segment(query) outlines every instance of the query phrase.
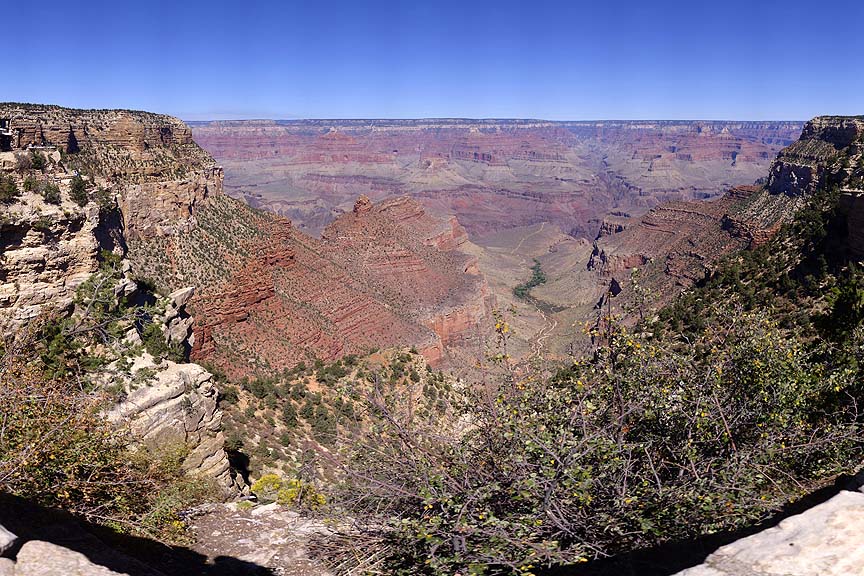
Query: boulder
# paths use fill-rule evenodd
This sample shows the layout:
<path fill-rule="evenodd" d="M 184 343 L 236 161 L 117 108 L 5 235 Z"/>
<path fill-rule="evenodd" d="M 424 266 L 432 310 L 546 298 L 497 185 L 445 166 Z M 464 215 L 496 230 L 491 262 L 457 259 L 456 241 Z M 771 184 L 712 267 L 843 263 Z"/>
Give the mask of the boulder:
<path fill-rule="evenodd" d="M 8 551 L 14 544 L 18 537 L 1 525 L 0 526 L 0 555 L 2 555 Z"/>
<path fill-rule="evenodd" d="M 148 368 L 157 370 L 150 381 L 135 390 L 130 388 L 125 399 L 108 413 L 107 418 L 116 425 L 128 428 L 132 435 L 152 449 L 184 445 L 188 448 L 188 455 L 182 468 L 190 474 L 213 478 L 228 496 L 240 490 L 231 474 L 228 458 L 224 448 L 224 437 L 221 431 L 222 414 L 217 405 L 218 392 L 212 381 L 212 375 L 197 364 L 179 364 L 168 361 L 158 367 L 146 358 L 133 361 L 132 369 Z"/>
<path fill-rule="evenodd" d="M 168 297 L 173 307 L 179 309 L 185 306 L 194 294 L 194 287 L 185 287 L 171 293 Z"/>
<path fill-rule="evenodd" d="M 83 554 L 43 541 L 34 540 L 25 543 L 18 554 L 14 572 L 15 576 L 111 576 L 123 574 L 93 563 Z"/>
<path fill-rule="evenodd" d="M 774 527 L 724 546 L 709 556 L 702 565 L 680 572 L 677 576 L 847 576 L 864 574 L 864 548 L 861 544 L 861 535 L 864 530 L 864 492 L 842 491 L 831 499 L 798 515 L 787 518 Z"/>

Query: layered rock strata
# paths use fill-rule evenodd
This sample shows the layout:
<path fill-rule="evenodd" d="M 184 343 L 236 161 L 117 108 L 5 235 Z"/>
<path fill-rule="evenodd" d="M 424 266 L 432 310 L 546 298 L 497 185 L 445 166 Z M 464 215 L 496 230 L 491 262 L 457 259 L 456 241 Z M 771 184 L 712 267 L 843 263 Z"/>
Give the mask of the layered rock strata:
<path fill-rule="evenodd" d="M 14 329 L 39 314 L 45 304 L 69 306 L 76 286 L 95 270 L 100 248 L 123 252 L 127 240 L 188 232 L 195 224 L 197 214 L 210 196 L 222 194 L 222 172 L 209 155 L 193 142 L 190 128 L 175 118 L 145 112 L 76 110 L 50 106 L 0 103 L 0 173 L 23 191 L 19 200 L 0 207 L 0 239 L 3 255 L 0 265 L 0 329 Z M 82 207 L 70 197 L 71 182 L 77 174 L 84 174 L 91 201 Z M 33 187 L 58 186 L 60 202 L 50 203 L 40 194 Z M 44 168 L 32 165 L 36 157 L 41 158 Z"/>
<path fill-rule="evenodd" d="M 456 216 L 472 235 L 546 221 L 586 239 L 595 236 L 600 219 L 612 209 L 640 214 L 662 201 L 702 199 L 717 196 L 733 185 L 747 184 L 764 175 L 777 150 L 794 141 L 802 128 L 799 122 L 552 122 L 525 120 L 481 120 L 435 119 L 430 120 L 376 120 L 254 121 L 193 123 L 195 138 L 228 169 L 227 191 L 249 203 L 292 218 L 300 228 L 318 235 L 339 213 L 350 211 L 353 200 L 362 193 L 377 201 L 390 196 L 408 194 L 420 200 L 428 208 Z"/>
<path fill-rule="evenodd" d="M 485 283 L 476 266 L 476 261 L 461 250 L 468 237 L 456 220 L 432 218 L 419 203 L 403 197 L 374 205 L 368 198 L 359 198 L 355 209 L 330 225 L 320 240 L 297 231 L 287 219 L 251 210 L 223 195 L 201 213 L 198 226 L 188 234 L 133 244 L 132 255 L 137 269 L 160 272 L 154 279 L 170 289 L 189 284 L 199 289 L 189 304 L 196 319 L 193 358 L 213 361 L 235 375 L 288 367 L 314 358 L 331 359 L 350 353 L 361 353 L 379 347 L 414 345 L 434 362 L 445 359 L 447 347 L 475 342 L 489 303 Z"/>
<path fill-rule="evenodd" d="M 782 150 L 772 164 L 766 185 L 735 187 L 719 199 L 700 203 L 682 202 L 661 204 L 643 216 L 620 224 L 621 232 L 610 234 L 611 225 L 604 226 L 587 266 L 604 277 L 615 277 L 626 288 L 626 279 L 633 268 L 641 268 L 645 284 L 660 302 L 666 301 L 682 289 L 703 278 L 718 259 L 737 250 L 755 248 L 767 243 L 816 190 L 847 186 L 864 178 L 864 118 L 836 117 L 817 117 L 806 124 L 800 139 Z M 839 209 L 847 218 L 847 244 L 851 255 L 862 257 L 864 245 L 861 233 L 864 210 L 858 190 L 847 188 L 841 196 Z"/>
<path fill-rule="evenodd" d="M 224 446 L 224 438 L 221 428 L 222 412 L 217 408 L 218 392 L 209 373 L 197 364 L 179 364 L 167 361 L 161 364 L 155 364 L 147 354 L 134 360 L 131 372 L 151 375 L 143 382 L 138 378 L 126 383 L 126 398 L 109 412 L 108 419 L 116 425 L 127 429 L 149 449 L 157 453 L 164 450 L 180 450 L 186 454 L 182 465 L 185 472 L 213 479 L 228 496 L 241 488 L 231 472 Z"/>

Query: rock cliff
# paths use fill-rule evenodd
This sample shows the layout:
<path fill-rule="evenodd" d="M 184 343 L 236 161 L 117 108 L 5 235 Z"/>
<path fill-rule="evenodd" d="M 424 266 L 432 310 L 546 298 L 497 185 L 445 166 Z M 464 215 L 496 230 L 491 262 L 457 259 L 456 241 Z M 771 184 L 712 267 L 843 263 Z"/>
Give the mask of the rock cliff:
<path fill-rule="evenodd" d="M 784 149 L 772 165 L 768 182 L 768 189 L 775 194 L 801 195 L 811 193 L 821 186 L 837 184 L 848 177 L 848 166 L 843 166 L 838 163 L 843 158 L 858 158 L 864 150 L 864 117 L 838 117 L 826 116 L 815 118 L 806 124 L 799 140 Z"/>
<path fill-rule="evenodd" d="M 782 150 L 771 164 L 767 185 L 735 187 L 719 199 L 706 202 L 682 202 L 662 204 L 641 217 L 614 226 L 624 229 L 614 234 L 608 233 L 609 225 L 604 226 L 595 243 L 595 250 L 586 266 L 604 276 L 624 281 L 633 268 L 642 268 L 647 284 L 661 301 L 666 301 L 679 291 L 704 277 L 718 259 L 737 250 L 755 248 L 766 243 L 816 189 L 843 188 L 839 209 L 847 217 L 848 247 L 853 254 L 862 255 L 861 223 L 864 219 L 859 187 L 864 177 L 864 119 L 848 117 L 817 117 L 806 124 L 799 140 Z"/>
<path fill-rule="evenodd" d="M 720 195 L 731 186 L 749 183 L 764 175 L 776 151 L 796 140 L 802 125 L 796 122 L 556 122 L 525 120 L 486 120 L 432 119 L 355 121 L 345 120 L 257 121 L 193 123 L 195 138 L 227 168 L 227 192 L 249 203 L 292 218 L 298 227 L 317 235 L 340 213 L 349 211 L 356 196 L 366 194 L 375 202 L 390 196 L 408 194 L 420 200 L 428 208 L 455 215 L 473 236 L 511 227 L 547 222 L 587 239 L 595 236 L 600 219 L 612 209 L 639 214 L 662 201 L 703 199 Z"/>
<path fill-rule="evenodd" d="M 292 367 L 297 362 L 319 358 L 327 360 L 380 347 L 414 345 L 433 362 L 445 359 L 447 347 L 475 342 L 488 305 L 485 283 L 472 258 L 460 249 L 468 239 L 456 220 L 433 218 L 415 200 L 399 198 L 377 204 L 361 197 L 355 209 L 331 223 L 320 240 L 301 233 L 286 219 L 249 208 L 222 195 L 199 214 L 198 225 L 187 234 L 132 242 L 131 254 L 138 270 L 147 271 L 155 282 L 171 289 L 190 284 L 199 290 L 189 305 L 196 319 L 193 358 L 212 361 L 234 375 Z"/>
<path fill-rule="evenodd" d="M 192 139 L 190 128 L 175 118 L 143 112 L 111 110 L 75 110 L 52 106 L 21 104 L 0 104 L 0 174 L 14 182 L 22 193 L 19 200 L 0 207 L 3 259 L 0 265 L 0 328 L 13 328 L 37 314 L 45 303 L 68 305 L 75 287 L 94 269 L 100 248 L 123 252 L 126 240 L 178 233 L 194 226 L 196 215 L 211 195 L 221 194 L 222 170 Z M 89 197 L 78 203 L 69 196 L 74 176 L 83 174 Z M 45 189 L 57 186 L 58 201 L 46 201 Z"/>
<path fill-rule="evenodd" d="M 185 233 L 195 226 L 196 217 L 210 197 L 221 193 L 221 169 L 192 141 L 190 128 L 174 118 L 141 112 L 72 110 L 52 106 L 0 104 L 0 177 L 6 188 L 17 192 L 5 196 L 0 207 L 0 332 L 13 333 L 48 309 L 65 316 L 75 312 L 76 289 L 98 269 L 101 249 L 124 255 L 129 241 Z M 150 376 L 135 384 L 116 371 L 95 376 L 111 386 L 123 385 L 128 398 L 109 415 L 119 425 L 128 425 L 142 442 L 160 444 L 170 442 L 184 445 L 189 452 L 184 465 L 187 471 L 215 478 L 227 493 L 237 490 L 228 468 L 214 388 L 209 374 L 195 364 L 159 364 L 146 355 L 138 359 L 137 371 Z M 163 321 L 168 343 L 182 347 L 190 345 L 192 319 L 184 312 L 190 291 L 171 294 Z M 123 277 L 113 291 L 117 298 L 134 296 L 139 290 L 127 260 Z"/>

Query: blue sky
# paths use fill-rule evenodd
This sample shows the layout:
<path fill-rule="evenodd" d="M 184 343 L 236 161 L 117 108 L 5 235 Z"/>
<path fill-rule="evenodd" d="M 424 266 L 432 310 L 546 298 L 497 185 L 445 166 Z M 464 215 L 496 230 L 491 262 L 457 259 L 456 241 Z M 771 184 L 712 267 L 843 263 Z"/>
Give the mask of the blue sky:
<path fill-rule="evenodd" d="M 175 115 L 187 120 L 217 118 L 318 118 L 513 117 L 567 119 L 805 119 L 820 114 L 864 114 L 864 0 L 710 0 L 482 1 L 478 0 L 386 1 L 170 0 L 43 0 L 4 2 L 2 13 L 4 54 L 0 68 L 0 101 L 45 102 L 77 107 L 146 109 Z"/>

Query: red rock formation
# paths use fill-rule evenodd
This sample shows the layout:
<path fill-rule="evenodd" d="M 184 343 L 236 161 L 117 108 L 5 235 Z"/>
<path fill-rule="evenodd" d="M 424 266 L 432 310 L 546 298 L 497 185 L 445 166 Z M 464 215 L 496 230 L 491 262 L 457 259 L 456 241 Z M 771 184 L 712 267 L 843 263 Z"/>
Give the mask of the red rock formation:
<path fill-rule="evenodd" d="M 282 369 L 313 358 L 331 359 L 376 348 L 415 345 L 433 364 L 448 360 L 451 347 L 476 346 L 479 326 L 486 319 L 487 297 L 485 280 L 477 272 L 474 258 L 459 251 L 466 234 L 456 220 L 430 217 L 419 203 L 404 197 L 376 204 L 362 198 L 356 202 L 357 210 L 342 215 L 328 227 L 320 241 L 297 230 L 286 219 L 253 210 L 224 196 L 217 196 L 200 212 L 197 226 L 188 232 L 135 243 L 136 269 L 158 269 L 167 252 L 172 259 L 163 282 L 196 286 L 198 290 L 189 307 L 195 318 L 193 359 L 213 362 L 235 376 L 262 370 Z"/>
<path fill-rule="evenodd" d="M 653 292 L 655 299 L 661 302 L 668 301 L 682 288 L 686 288 L 704 277 L 718 259 L 737 250 L 755 248 L 769 241 L 793 211 L 794 200 L 787 196 L 772 194 L 759 186 L 742 186 L 733 189 L 720 199 L 698 203 L 669 203 L 658 206 L 642 217 L 634 220 L 623 232 L 598 238 L 587 267 L 605 277 L 627 278 L 627 271 L 637 268 L 643 269 L 644 284 Z M 628 283 L 622 282 L 625 292 Z"/>
<path fill-rule="evenodd" d="M 639 214 L 660 202 L 717 197 L 731 186 L 749 183 L 764 175 L 778 149 L 794 140 L 802 126 L 797 123 L 688 122 L 593 122 L 483 121 L 443 120 L 363 121 L 269 121 L 196 123 L 193 128 L 197 139 L 227 167 L 227 191 L 260 207 L 291 217 L 300 226 L 318 234 L 337 211 L 349 210 L 355 198 L 362 193 L 377 201 L 393 195 L 409 194 L 437 212 L 454 214 L 473 235 L 505 228 L 548 221 L 587 239 L 596 236 L 599 220 L 608 212 L 616 209 Z M 308 210 L 311 199 L 320 204 L 320 209 Z"/>

